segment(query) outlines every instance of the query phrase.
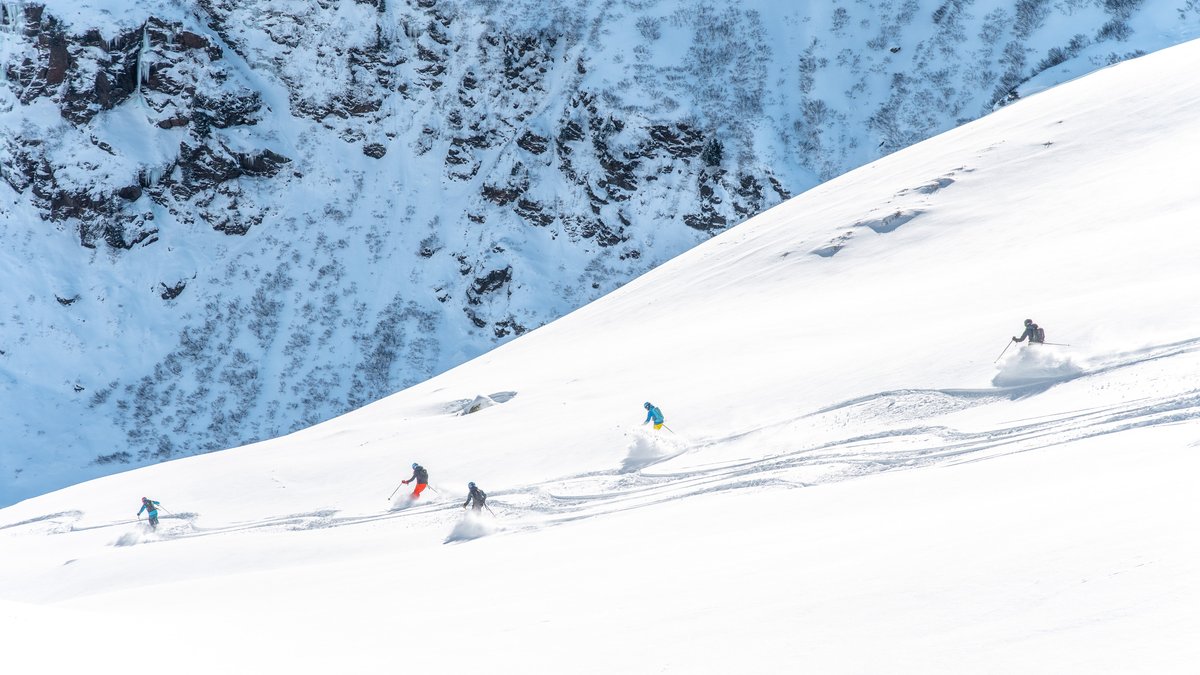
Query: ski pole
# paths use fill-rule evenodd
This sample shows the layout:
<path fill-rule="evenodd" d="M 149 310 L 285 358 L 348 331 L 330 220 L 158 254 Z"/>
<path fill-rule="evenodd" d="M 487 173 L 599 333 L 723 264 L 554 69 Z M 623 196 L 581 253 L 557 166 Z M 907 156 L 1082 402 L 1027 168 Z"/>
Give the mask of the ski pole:
<path fill-rule="evenodd" d="M 440 497 L 440 493 L 430 484 L 428 484 L 428 488 L 432 491 Z"/>
<path fill-rule="evenodd" d="M 994 363 L 998 361 L 1004 354 L 1011 345 L 1013 342 L 1011 339 L 1010 341 L 1006 346 L 999 356 L 994 360 Z"/>
<path fill-rule="evenodd" d="M 496 516 L 494 512 L 485 502 L 484 506 L 494 518 Z"/>
<path fill-rule="evenodd" d="M 1041 344 L 1057 346 L 1071 346 L 1070 344 L 1062 343 L 1046 342 L 1041 343 Z"/>
<path fill-rule="evenodd" d="M 388 498 L 389 502 L 404 484 L 403 481 L 393 492 Z"/>
<path fill-rule="evenodd" d="M 673 434 L 677 433 L 675 432 L 668 426 L 664 423 L 663 426 L 663 428 L 667 429 L 669 431 Z"/>

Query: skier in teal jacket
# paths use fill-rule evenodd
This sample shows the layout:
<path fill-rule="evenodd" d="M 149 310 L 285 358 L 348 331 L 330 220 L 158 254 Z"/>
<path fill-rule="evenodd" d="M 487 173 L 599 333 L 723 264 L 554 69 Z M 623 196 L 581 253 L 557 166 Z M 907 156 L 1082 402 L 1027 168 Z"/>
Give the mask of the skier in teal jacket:
<path fill-rule="evenodd" d="M 649 402 L 644 403 L 644 407 L 647 411 L 647 416 L 643 424 L 649 423 L 653 421 L 655 430 L 657 430 L 662 428 L 664 424 L 664 417 L 660 409 Z"/>
<path fill-rule="evenodd" d="M 143 511 L 147 513 L 150 525 L 152 529 L 156 529 L 158 524 L 158 512 L 159 502 L 151 500 L 143 496 L 141 508 L 137 513 L 139 520 Z"/>

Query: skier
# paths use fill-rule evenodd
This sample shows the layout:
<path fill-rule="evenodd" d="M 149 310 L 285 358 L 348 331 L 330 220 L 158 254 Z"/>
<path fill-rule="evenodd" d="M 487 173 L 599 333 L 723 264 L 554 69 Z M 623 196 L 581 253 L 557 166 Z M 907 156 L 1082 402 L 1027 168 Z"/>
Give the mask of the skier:
<path fill-rule="evenodd" d="M 158 524 L 158 512 L 159 502 L 151 500 L 144 496 L 142 499 L 141 509 L 137 513 L 139 520 L 143 511 L 147 512 L 149 523 L 152 529 L 156 529 Z"/>
<path fill-rule="evenodd" d="M 664 417 L 660 409 L 649 402 L 644 403 L 644 407 L 647 411 L 647 416 L 643 424 L 650 423 L 653 419 L 654 425 L 654 429 L 659 430 L 664 426 Z"/>
<path fill-rule="evenodd" d="M 466 502 L 463 505 L 464 510 L 470 504 L 475 512 L 480 512 L 484 506 L 487 496 L 482 490 L 478 488 L 474 482 L 468 482 L 469 491 Z"/>
<path fill-rule="evenodd" d="M 1012 342 L 1022 342 L 1028 339 L 1031 344 L 1039 344 L 1044 343 L 1045 331 L 1030 319 L 1025 319 L 1024 323 L 1025 327 L 1024 333 L 1019 337 L 1013 337 Z"/>
<path fill-rule="evenodd" d="M 413 476 L 409 479 L 402 481 L 402 485 L 415 481 L 416 485 L 414 490 L 411 494 L 409 498 L 413 500 L 417 499 L 423 490 L 427 487 L 428 481 L 428 473 L 425 468 L 414 462 L 412 465 L 413 472 Z"/>

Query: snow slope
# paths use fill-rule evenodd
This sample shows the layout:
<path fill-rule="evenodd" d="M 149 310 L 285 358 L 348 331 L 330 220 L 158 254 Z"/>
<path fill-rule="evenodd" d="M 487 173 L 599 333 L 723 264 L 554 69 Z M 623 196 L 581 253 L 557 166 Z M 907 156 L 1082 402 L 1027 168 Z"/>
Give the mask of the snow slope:
<path fill-rule="evenodd" d="M 1050 90 L 818 187 L 675 259 L 602 299 L 439 377 L 310 430 L 243 448 L 173 461 L 81 484 L 0 510 L 0 628 L 21 671 L 293 672 L 356 672 L 367 669 L 514 672 L 695 672 L 797 670 L 826 673 L 1187 673 L 1197 661 L 1200 543 L 1191 480 L 1200 466 L 1200 332 L 1192 311 L 1200 283 L 1200 190 L 1190 166 L 1200 150 L 1198 42 L 1130 61 Z M 430 468 L 433 488 L 415 506 L 387 498 L 415 460 Z M 496 516 L 466 521 L 459 508 L 469 479 L 489 492 Z M 1056 346 L 1005 346 L 1027 316 L 1041 323 Z M 143 494 L 169 508 L 157 533 L 147 533 L 132 517 Z M 645 399 L 661 406 L 672 431 L 640 428 Z"/>

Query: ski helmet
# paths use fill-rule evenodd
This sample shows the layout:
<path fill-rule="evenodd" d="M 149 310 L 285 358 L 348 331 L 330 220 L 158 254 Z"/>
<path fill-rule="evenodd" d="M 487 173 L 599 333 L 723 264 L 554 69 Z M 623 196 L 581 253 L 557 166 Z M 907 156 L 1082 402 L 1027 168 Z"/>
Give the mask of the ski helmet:
<path fill-rule="evenodd" d="M 475 489 L 476 485 L 474 482 L 470 482 L 469 481 L 468 486 L 470 489 Z"/>
<path fill-rule="evenodd" d="M 412 464 L 412 469 L 417 469 L 419 465 L 415 462 L 413 463 Z"/>
<path fill-rule="evenodd" d="M 1024 325 L 1028 326 L 1032 324 L 1034 322 L 1030 319 L 1025 319 L 1024 321 Z"/>
<path fill-rule="evenodd" d="M 649 409 L 654 406 L 649 402 L 647 402 L 643 404 L 645 409 Z"/>

